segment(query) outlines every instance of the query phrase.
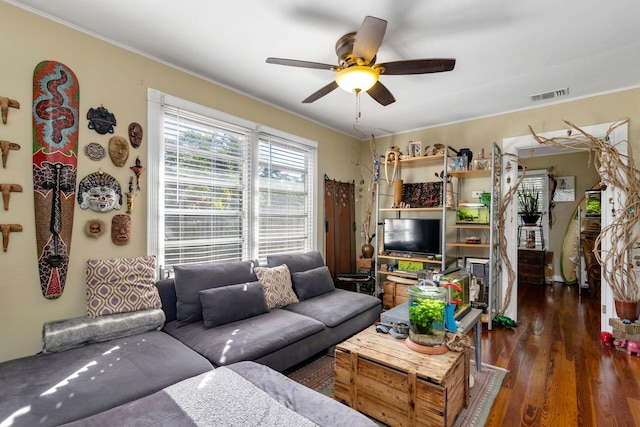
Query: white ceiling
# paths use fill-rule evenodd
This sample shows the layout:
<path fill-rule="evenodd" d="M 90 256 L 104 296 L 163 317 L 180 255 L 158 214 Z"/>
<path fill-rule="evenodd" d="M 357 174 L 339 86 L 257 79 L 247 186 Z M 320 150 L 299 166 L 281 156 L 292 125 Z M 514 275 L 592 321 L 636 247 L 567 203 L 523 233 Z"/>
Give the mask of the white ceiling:
<path fill-rule="evenodd" d="M 446 73 L 399 76 L 381 76 L 380 80 L 395 96 L 396 102 L 384 108 L 366 95 L 361 96 L 361 115 L 357 126 L 367 134 L 385 135 L 537 106 L 640 85 L 640 40 L 638 26 L 640 3 L 636 0 L 461 0 L 457 1 L 433 0 L 254 0 L 232 1 L 191 0 L 83 0 L 6 0 L 14 4 L 145 55 L 358 138 L 364 136 L 353 128 L 356 121 L 356 96 L 338 89 L 312 104 L 301 104 L 302 100 L 331 81 L 334 75 L 332 71 L 271 65 L 264 61 L 269 56 L 336 64 L 335 43 L 344 34 L 357 30 L 366 14 L 388 20 L 387 33 L 377 56 L 378 62 L 437 57 L 457 59 L 455 70 Z M 541 102 L 530 102 L 529 95 L 567 88 L 570 95 Z"/>

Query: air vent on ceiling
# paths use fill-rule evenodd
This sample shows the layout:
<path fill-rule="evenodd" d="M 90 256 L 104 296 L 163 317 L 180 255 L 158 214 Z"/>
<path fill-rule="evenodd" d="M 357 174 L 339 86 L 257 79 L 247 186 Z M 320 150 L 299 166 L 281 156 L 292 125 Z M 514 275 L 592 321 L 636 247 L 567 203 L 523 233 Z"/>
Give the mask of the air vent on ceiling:
<path fill-rule="evenodd" d="M 529 96 L 531 102 L 546 100 L 557 97 L 564 96 L 569 94 L 569 89 L 567 86 L 566 88 L 555 90 Z"/>

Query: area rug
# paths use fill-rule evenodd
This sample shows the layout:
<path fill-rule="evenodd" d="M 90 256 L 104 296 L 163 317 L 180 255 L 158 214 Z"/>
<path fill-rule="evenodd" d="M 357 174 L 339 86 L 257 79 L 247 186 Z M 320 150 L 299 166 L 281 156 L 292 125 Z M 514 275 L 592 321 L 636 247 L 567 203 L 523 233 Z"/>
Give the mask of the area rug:
<path fill-rule="evenodd" d="M 507 371 L 501 368 L 483 363 L 481 373 L 474 370 L 475 362 L 471 361 L 471 374 L 474 378 L 475 384 L 471 390 L 469 406 L 461 411 L 455 423 L 455 427 L 483 426 L 487 418 Z M 328 396 L 333 398 L 334 388 L 334 371 L 335 359 L 328 355 L 319 355 L 302 364 L 291 369 L 285 373 L 288 377 L 301 384 Z"/>

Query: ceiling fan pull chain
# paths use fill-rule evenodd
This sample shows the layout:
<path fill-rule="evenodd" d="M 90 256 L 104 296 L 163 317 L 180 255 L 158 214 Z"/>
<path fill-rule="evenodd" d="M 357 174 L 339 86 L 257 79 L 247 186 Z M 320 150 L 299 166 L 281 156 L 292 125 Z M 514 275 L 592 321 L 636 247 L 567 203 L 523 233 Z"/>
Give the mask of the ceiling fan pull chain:
<path fill-rule="evenodd" d="M 355 121 L 357 125 L 358 123 L 358 121 L 361 116 L 360 104 L 360 100 L 359 93 L 360 95 L 360 90 L 357 89 L 353 92 L 355 92 L 356 100 L 356 116 Z"/>

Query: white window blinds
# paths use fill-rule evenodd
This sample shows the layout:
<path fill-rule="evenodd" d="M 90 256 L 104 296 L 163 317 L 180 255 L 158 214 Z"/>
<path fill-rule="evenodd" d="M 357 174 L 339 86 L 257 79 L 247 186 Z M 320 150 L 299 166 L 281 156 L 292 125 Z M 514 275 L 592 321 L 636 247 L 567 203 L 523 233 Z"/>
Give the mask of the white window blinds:
<path fill-rule="evenodd" d="M 210 263 L 245 259 L 249 258 L 248 248 L 250 185 L 249 173 L 250 169 L 249 154 L 251 130 L 221 122 L 176 108 L 164 107 L 164 255 L 165 267 L 179 264 Z"/>
<path fill-rule="evenodd" d="M 313 194 L 315 170 L 315 149 L 271 134 L 261 132 L 258 137 L 259 143 L 258 176 L 259 207 L 258 224 L 258 258 L 262 263 L 270 253 L 299 252 L 311 250 L 311 245 L 314 225 L 313 216 L 314 198 Z"/>

